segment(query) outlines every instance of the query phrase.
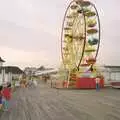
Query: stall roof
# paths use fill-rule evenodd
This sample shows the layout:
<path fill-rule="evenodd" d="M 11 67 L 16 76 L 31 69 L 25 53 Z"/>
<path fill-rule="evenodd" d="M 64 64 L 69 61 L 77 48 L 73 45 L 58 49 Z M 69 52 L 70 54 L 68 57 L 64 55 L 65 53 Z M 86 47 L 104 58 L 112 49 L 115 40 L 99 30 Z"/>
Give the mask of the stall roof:
<path fill-rule="evenodd" d="M 5 66 L 1 68 L 0 67 L 0 72 L 1 74 L 3 68 L 5 71 L 5 73 L 9 73 L 10 72 L 14 74 L 23 74 L 24 73 L 19 67 L 15 66 Z"/>
<path fill-rule="evenodd" d="M 113 65 L 105 65 L 104 68 L 108 69 L 106 71 L 114 73 L 119 72 L 120 72 L 120 66 L 115 65 L 117 66 Z"/>
<path fill-rule="evenodd" d="M 41 75 L 54 73 L 58 72 L 58 69 L 50 69 L 50 70 L 38 71 L 34 74 L 36 75 Z"/>
<path fill-rule="evenodd" d="M 5 62 L 1 57 L 0 58 L 0 62 Z"/>
<path fill-rule="evenodd" d="M 110 65 L 106 65 L 103 67 L 108 68 L 120 68 L 120 66 L 116 66 Z"/>

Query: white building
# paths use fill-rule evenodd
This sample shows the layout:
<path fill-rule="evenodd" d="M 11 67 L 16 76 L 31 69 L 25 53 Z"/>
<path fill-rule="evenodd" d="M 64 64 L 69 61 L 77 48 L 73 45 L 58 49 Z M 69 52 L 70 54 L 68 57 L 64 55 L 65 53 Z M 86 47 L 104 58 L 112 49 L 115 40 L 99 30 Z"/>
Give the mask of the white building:
<path fill-rule="evenodd" d="M 106 70 L 105 74 L 106 73 L 107 78 L 105 78 L 109 81 L 120 81 L 120 66 L 116 66 L 106 65 L 104 66 Z"/>
<path fill-rule="evenodd" d="M 1 67 L 0 70 L 0 84 L 4 82 L 12 82 L 12 80 L 18 80 L 22 78 L 23 72 L 19 67 L 13 66 L 3 66 L 5 67 Z"/>
<path fill-rule="evenodd" d="M 102 66 L 98 66 L 98 68 L 101 73 L 104 77 L 104 80 L 105 84 L 109 84 L 113 81 L 120 81 L 120 66 L 119 66 L 106 65 Z"/>

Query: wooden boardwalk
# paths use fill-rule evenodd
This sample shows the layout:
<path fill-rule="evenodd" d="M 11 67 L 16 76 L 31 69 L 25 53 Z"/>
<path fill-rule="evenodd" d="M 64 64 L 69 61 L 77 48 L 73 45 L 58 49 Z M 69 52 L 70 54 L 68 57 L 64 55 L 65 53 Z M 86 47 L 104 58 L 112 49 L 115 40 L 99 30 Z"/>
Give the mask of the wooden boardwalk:
<path fill-rule="evenodd" d="M 112 89 L 104 89 L 99 92 L 97 92 L 94 90 L 89 90 L 91 91 L 85 90 L 60 90 L 52 89 L 47 86 L 43 84 L 42 84 L 37 87 L 38 88 L 33 89 L 29 89 L 27 88 L 23 89 L 19 89 L 14 93 L 13 98 L 10 103 L 11 110 L 8 112 L 4 112 L 1 117 L 0 120 L 120 120 L 120 90 Z"/>

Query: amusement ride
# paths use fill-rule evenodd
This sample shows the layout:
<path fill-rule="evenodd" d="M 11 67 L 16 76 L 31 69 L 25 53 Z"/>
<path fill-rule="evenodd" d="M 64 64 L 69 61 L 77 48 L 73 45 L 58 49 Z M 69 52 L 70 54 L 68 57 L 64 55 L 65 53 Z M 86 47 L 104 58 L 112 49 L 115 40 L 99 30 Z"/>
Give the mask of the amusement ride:
<path fill-rule="evenodd" d="M 100 42 L 100 21 L 98 12 L 95 6 L 92 2 L 84 0 L 74 0 L 72 1 L 71 1 L 66 10 L 65 13 L 62 26 L 61 39 L 61 52 L 63 65 L 65 70 L 68 72 L 67 77 L 67 87 L 71 86 L 75 86 L 77 77 L 78 78 L 83 78 L 88 77 L 86 78 L 91 78 L 95 77 L 95 72 L 97 72 L 97 68 L 95 67 L 96 59 L 98 54 Z"/>

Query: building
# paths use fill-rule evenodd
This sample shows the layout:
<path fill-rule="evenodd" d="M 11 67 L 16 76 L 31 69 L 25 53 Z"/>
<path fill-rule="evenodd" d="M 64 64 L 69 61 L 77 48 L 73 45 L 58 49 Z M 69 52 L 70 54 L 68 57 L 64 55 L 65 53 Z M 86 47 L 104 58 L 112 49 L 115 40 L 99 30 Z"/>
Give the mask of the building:
<path fill-rule="evenodd" d="M 44 70 L 37 70 L 35 73 L 36 76 L 38 76 L 50 74 L 56 74 L 58 71 L 58 69 L 48 68 Z"/>
<path fill-rule="evenodd" d="M 58 73 L 58 69 L 50 68 L 44 68 L 43 70 L 42 66 L 39 70 L 38 68 L 34 75 L 39 77 L 39 79 L 44 81 L 47 82 L 45 81 L 50 80 L 51 75 Z M 41 70 L 41 68 L 42 68 L 42 69 Z"/>
<path fill-rule="evenodd" d="M 27 67 L 24 69 L 24 73 L 28 76 L 30 76 L 34 74 L 37 70 L 37 68 L 33 67 Z"/>
<path fill-rule="evenodd" d="M 105 66 L 105 67 L 107 70 L 109 78 L 107 79 L 110 81 L 120 81 L 120 66 Z"/>
<path fill-rule="evenodd" d="M 120 81 L 120 66 L 105 65 L 101 65 L 103 66 L 95 66 L 99 69 L 97 70 L 100 71 L 104 78 L 104 84 L 106 85 L 110 85 L 112 81 Z M 53 74 L 53 76 L 57 74 L 56 73 L 60 74 L 59 69 L 55 69 L 49 68 L 48 69 L 44 69 L 43 71 L 43 69 L 39 70 L 38 69 L 35 73 L 36 76 L 43 76 L 48 74 L 52 76 Z"/>
<path fill-rule="evenodd" d="M 11 82 L 13 80 L 20 80 L 18 79 L 22 78 L 22 76 L 24 73 L 19 67 L 13 66 L 3 66 L 5 67 L 1 67 L 0 70 L 0 84 L 3 82 Z"/>
<path fill-rule="evenodd" d="M 104 81 L 105 85 L 110 85 L 112 81 L 114 81 L 118 82 L 116 81 L 120 82 L 120 66 L 108 65 L 103 65 L 105 66 L 100 66 L 98 67 L 100 71 L 104 77 Z"/>
<path fill-rule="evenodd" d="M 5 62 L 0 56 L 0 67 L 2 67 L 4 62 Z"/>

